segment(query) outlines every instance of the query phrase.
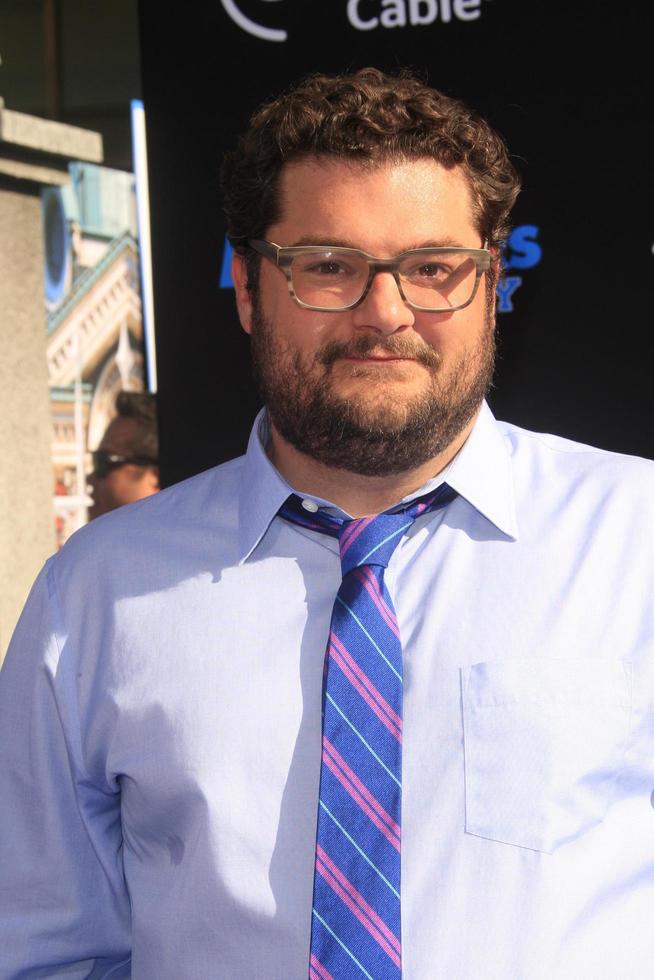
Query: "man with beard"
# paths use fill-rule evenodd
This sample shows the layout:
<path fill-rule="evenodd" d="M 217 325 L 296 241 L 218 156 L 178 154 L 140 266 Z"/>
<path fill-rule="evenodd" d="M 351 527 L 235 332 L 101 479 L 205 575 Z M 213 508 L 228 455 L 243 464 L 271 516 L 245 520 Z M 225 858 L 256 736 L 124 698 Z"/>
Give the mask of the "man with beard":
<path fill-rule="evenodd" d="M 141 980 L 407 978 L 414 980 L 612 980 L 650 975 L 654 951 L 652 936 L 654 624 L 650 594 L 653 465 L 496 422 L 484 400 L 493 371 L 495 287 L 501 246 L 519 183 L 500 137 L 465 107 L 407 75 L 391 77 L 370 69 L 347 76 L 315 76 L 259 110 L 223 172 L 237 302 L 264 402 L 245 456 L 162 492 L 82 530 L 47 564 L 30 597 L 2 674 L 3 860 L 0 960 L 4 976 L 137 977 Z"/>

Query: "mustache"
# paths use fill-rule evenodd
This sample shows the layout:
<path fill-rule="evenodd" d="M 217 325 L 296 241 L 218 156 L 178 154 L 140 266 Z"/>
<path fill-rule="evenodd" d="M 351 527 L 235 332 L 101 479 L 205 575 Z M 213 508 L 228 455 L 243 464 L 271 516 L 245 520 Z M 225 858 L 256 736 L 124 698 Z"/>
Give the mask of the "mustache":
<path fill-rule="evenodd" d="M 408 338 L 391 336 L 382 340 L 371 336 L 363 335 L 350 341 L 329 341 L 317 355 L 318 362 L 326 367 L 331 367 L 338 359 L 346 357 L 389 356 L 412 359 L 429 368 L 437 368 L 441 361 L 441 356 L 437 351 L 425 344 L 416 344 L 414 340 Z"/>

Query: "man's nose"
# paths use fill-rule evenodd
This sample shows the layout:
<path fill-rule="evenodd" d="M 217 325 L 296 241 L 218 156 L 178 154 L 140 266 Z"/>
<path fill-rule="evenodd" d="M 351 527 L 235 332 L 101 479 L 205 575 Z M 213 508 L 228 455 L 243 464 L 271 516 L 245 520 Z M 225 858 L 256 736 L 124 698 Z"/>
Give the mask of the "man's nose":
<path fill-rule="evenodd" d="M 382 334 L 387 335 L 414 325 L 415 321 L 414 313 L 403 300 L 398 285 L 392 273 L 388 272 L 378 272 L 374 277 L 364 301 L 353 311 L 354 324 L 357 328 L 374 330 Z"/>

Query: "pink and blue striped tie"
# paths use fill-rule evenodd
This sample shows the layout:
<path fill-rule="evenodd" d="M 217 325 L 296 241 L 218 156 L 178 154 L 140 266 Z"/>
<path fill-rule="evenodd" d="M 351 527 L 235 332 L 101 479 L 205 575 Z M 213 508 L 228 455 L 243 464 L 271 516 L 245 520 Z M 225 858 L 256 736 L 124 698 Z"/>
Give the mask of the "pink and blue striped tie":
<path fill-rule="evenodd" d="M 342 522 L 323 512 L 308 513 L 297 496 L 289 497 L 279 514 L 290 522 L 338 537 L 343 579 L 335 600 L 326 654 L 323 693 L 323 734 L 314 882 L 309 980 L 397 980 L 402 976 L 400 884 L 401 864 L 402 706 L 402 650 L 395 610 L 384 581 L 384 572 L 399 541 L 420 514 L 443 507 L 457 495 L 446 485 L 396 512 Z"/>

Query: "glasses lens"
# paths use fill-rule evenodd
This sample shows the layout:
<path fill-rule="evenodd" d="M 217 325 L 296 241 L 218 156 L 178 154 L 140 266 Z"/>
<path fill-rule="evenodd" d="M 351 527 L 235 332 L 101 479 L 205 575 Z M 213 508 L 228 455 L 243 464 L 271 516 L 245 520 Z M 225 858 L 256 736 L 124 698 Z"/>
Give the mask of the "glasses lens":
<path fill-rule="evenodd" d="M 329 249 L 324 251 L 300 253 L 294 257 L 291 266 L 291 279 L 296 297 L 307 305 L 329 309 L 341 309 L 355 303 L 363 294 L 368 278 L 368 264 L 364 258 L 336 249 Z"/>
<path fill-rule="evenodd" d="M 97 450 L 92 453 L 92 459 L 93 473 L 98 477 L 102 478 L 107 475 L 108 467 L 107 453 L 102 450 Z"/>
<path fill-rule="evenodd" d="M 408 301 L 424 308 L 441 310 L 456 309 L 467 304 L 473 295 L 477 278 L 477 271 L 475 261 L 471 256 L 458 252 L 434 252 L 433 254 L 422 252 L 418 255 L 407 256 L 400 265 L 399 271 L 405 296 Z"/>
<path fill-rule="evenodd" d="M 122 464 L 126 458 L 109 452 L 105 450 L 97 450 L 92 453 L 93 473 L 100 478 L 106 477 L 110 470 Z"/>

